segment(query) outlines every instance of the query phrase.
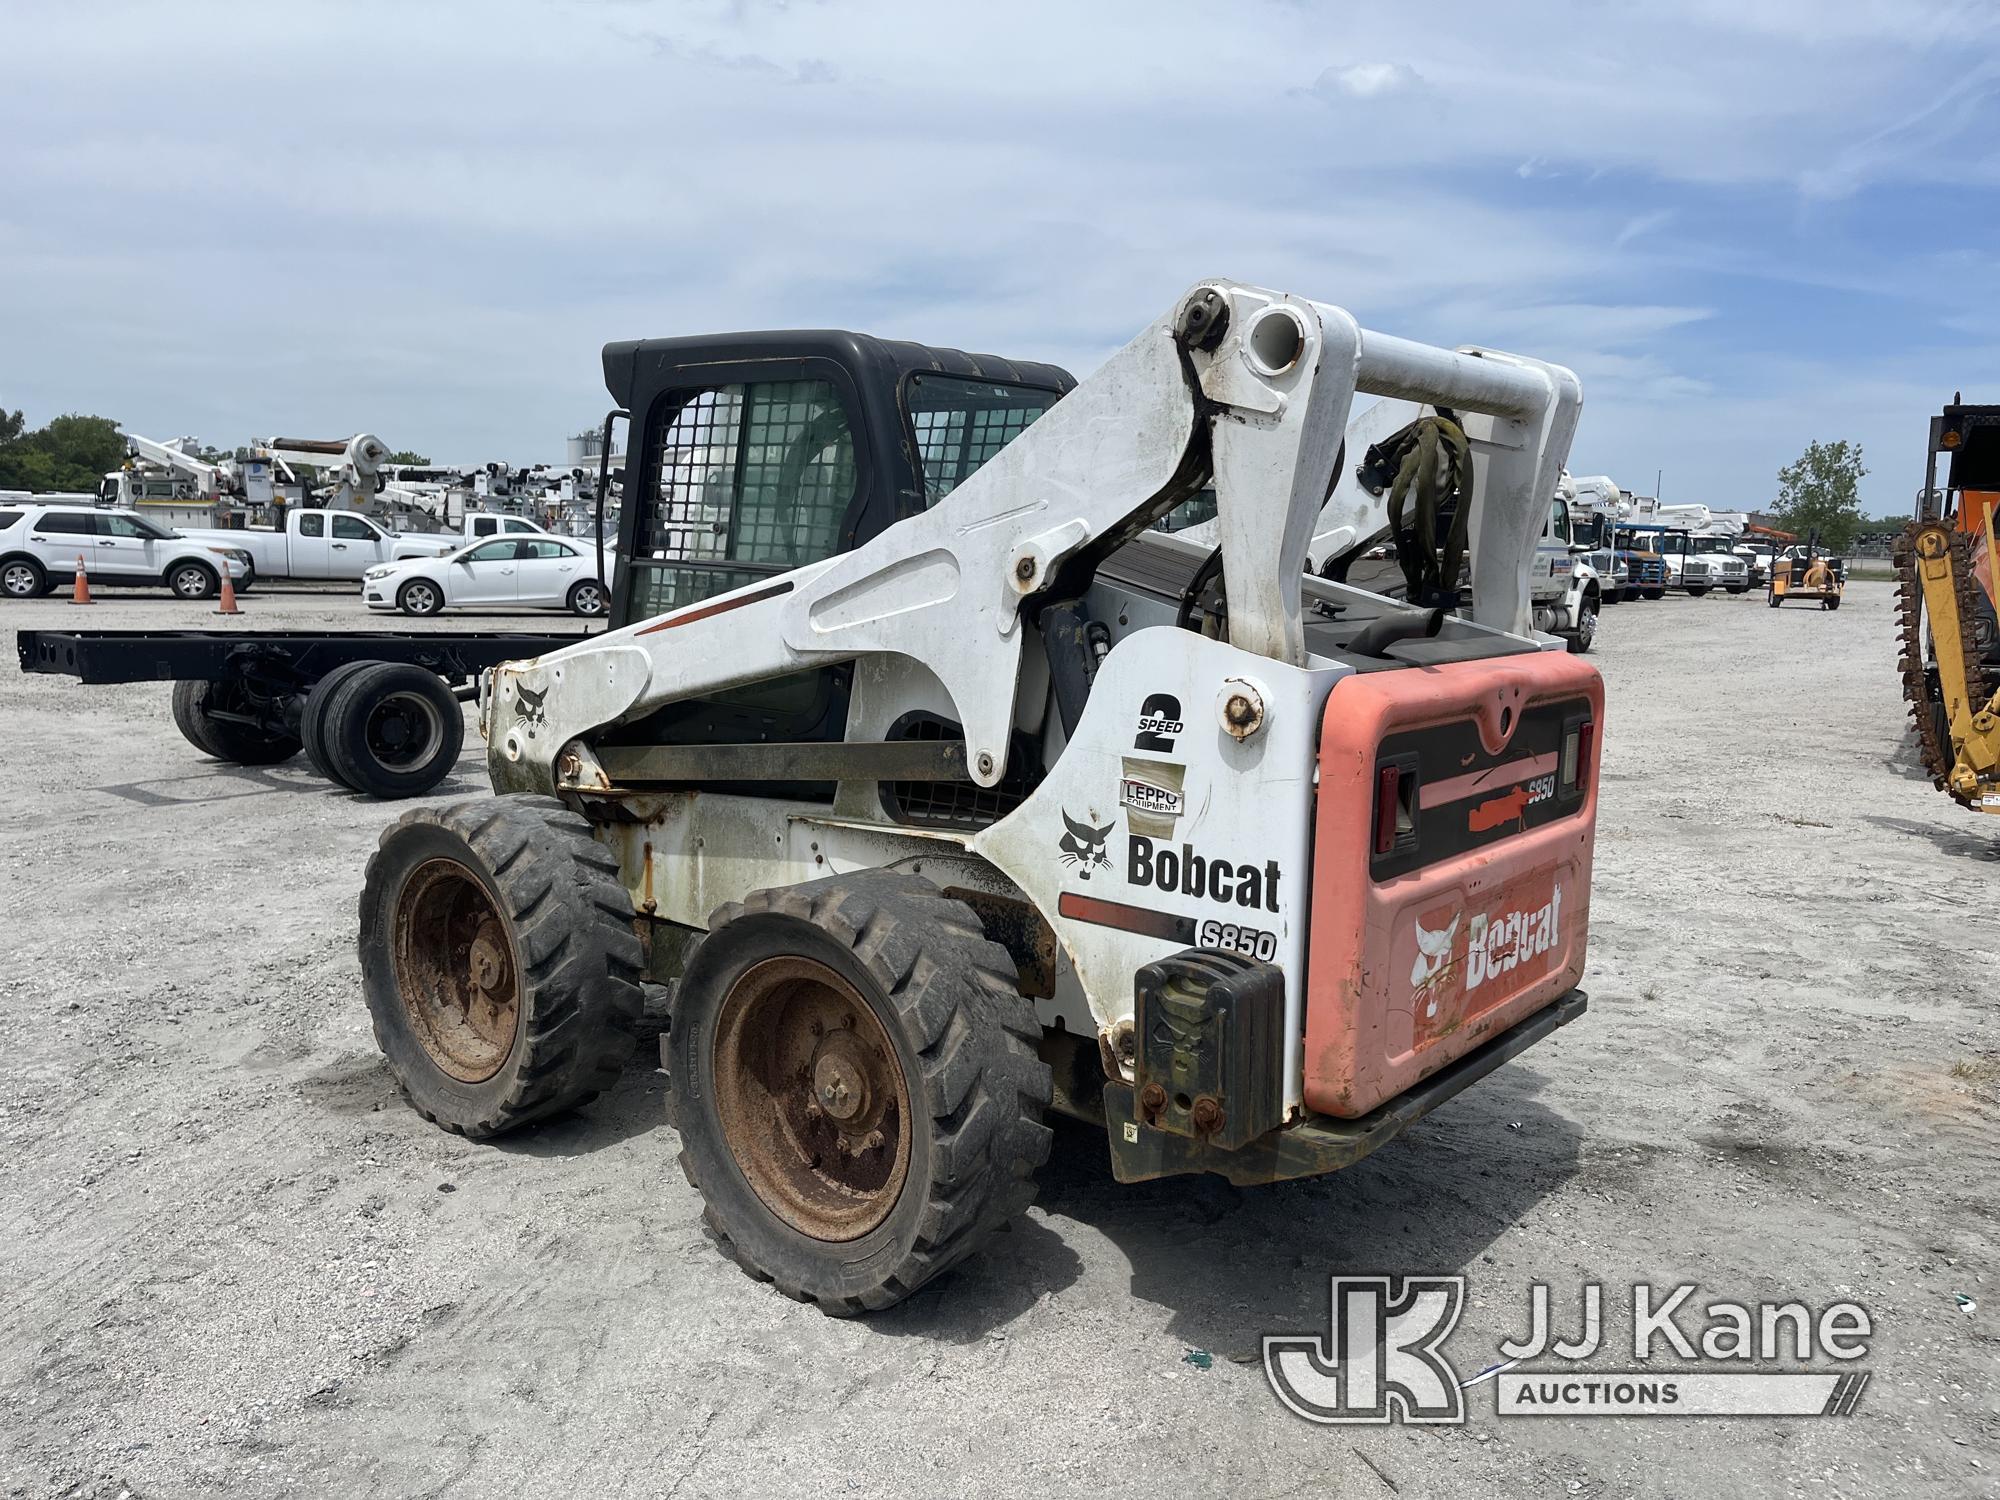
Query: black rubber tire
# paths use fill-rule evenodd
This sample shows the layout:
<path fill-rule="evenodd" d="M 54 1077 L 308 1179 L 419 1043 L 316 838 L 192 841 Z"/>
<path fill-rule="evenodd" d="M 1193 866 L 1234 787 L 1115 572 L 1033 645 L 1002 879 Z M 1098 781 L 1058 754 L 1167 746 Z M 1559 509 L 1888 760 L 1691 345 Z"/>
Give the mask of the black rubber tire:
<path fill-rule="evenodd" d="M 1783 596 L 1774 592 L 1769 595 L 1769 607 L 1774 608 L 1781 607 Z"/>
<path fill-rule="evenodd" d="M 1599 624 L 1599 609 L 1587 606 L 1580 616 L 1581 623 L 1578 629 L 1563 633 L 1570 654 L 1587 654 L 1592 649 Z"/>
<path fill-rule="evenodd" d="M 1700 598 L 1705 596 L 1709 591 L 1708 587 L 1704 586 L 1702 587 L 1691 587 L 1685 590 L 1689 598 Z"/>
<path fill-rule="evenodd" d="M 464 744 L 464 709 L 443 680 L 425 668 L 405 663 L 372 662 L 342 681 L 329 696 L 319 722 L 319 745 L 332 777 L 361 794 L 387 800 L 423 795 L 449 776 Z M 388 758 L 371 722 L 392 698 L 416 699 L 408 705 L 421 714 L 426 703 L 434 713 L 434 727 L 414 757 L 405 763 Z"/>
<path fill-rule="evenodd" d="M 442 587 L 427 580 L 413 580 L 400 586 L 397 595 L 397 607 L 403 613 L 416 617 L 425 617 L 439 614 L 445 606 Z M 430 590 L 429 596 L 433 602 L 427 607 L 414 607 L 410 601 L 412 589 L 419 585 Z"/>
<path fill-rule="evenodd" d="M 608 599 L 602 586 L 594 580 L 583 580 L 572 586 L 569 592 L 566 605 L 570 612 L 581 617 L 590 619 L 601 618 L 608 612 Z M 593 591 L 597 604 L 595 608 L 583 608 L 579 602 L 580 597 L 585 595 L 586 591 Z"/>
<path fill-rule="evenodd" d="M 308 761 L 320 776 L 340 786 L 347 787 L 337 768 L 328 757 L 323 738 L 325 714 L 333 693 L 339 685 L 373 663 L 367 661 L 348 662 L 334 668 L 313 685 L 300 715 L 300 736 Z"/>
<path fill-rule="evenodd" d="M 1662 599 L 1665 594 L 1665 588 L 1654 587 L 1641 589 L 1641 596 L 1646 600 L 1656 601 Z"/>
<path fill-rule="evenodd" d="M 51 591 L 52 586 L 45 568 L 36 559 L 25 557 L 8 558 L 3 567 L 9 583 L 0 587 L 0 597 L 21 600 L 43 597 Z M 14 579 L 24 580 L 26 587 L 13 586 Z"/>
<path fill-rule="evenodd" d="M 1824 602 L 1824 608 L 1829 611 L 1837 610 L 1840 604 L 1840 596 L 1833 596 L 1828 598 Z"/>
<path fill-rule="evenodd" d="M 162 581 L 177 598 L 193 602 L 204 601 L 215 597 L 220 591 L 220 574 L 205 562 L 181 561 L 168 567 Z"/>
<path fill-rule="evenodd" d="M 1741 586 L 1732 586 L 1726 588 L 1726 592 L 1732 595 L 1741 595 L 1749 591 L 1749 584 Z"/>
<path fill-rule="evenodd" d="M 850 1316 L 895 1305 L 972 1252 L 1033 1201 L 1035 1172 L 1047 1158 L 1053 1134 L 1043 1119 L 1051 1098 L 1051 1073 L 1036 1052 L 1041 1033 L 1032 1003 L 1019 992 L 1016 967 L 1005 949 L 987 939 L 970 909 L 918 877 L 867 871 L 757 893 L 719 909 L 690 955 L 673 1000 L 667 1114 L 682 1138 L 682 1170 L 705 1199 L 704 1223 L 718 1247 L 746 1273 L 833 1315 Z M 712 1052 L 724 1000 L 745 972 L 766 958 L 806 954 L 841 975 L 865 1001 L 894 1046 L 911 1106 L 908 1175 L 885 1219 L 857 1239 L 835 1242 L 810 1237 L 779 1216 L 750 1185 L 731 1148 L 716 1106 Z"/>
<path fill-rule="evenodd" d="M 258 766 L 279 764 L 297 755 L 303 743 L 290 733 L 274 733 L 216 716 L 215 710 L 226 707 L 229 690 L 224 684 L 199 679 L 175 681 L 172 696 L 172 713 L 177 728 L 192 745 L 212 757 L 237 764 Z"/>
<path fill-rule="evenodd" d="M 474 1138 L 488 1137 L 576 1108 L 612 1086 L 634 1053 L 634 1031 L 642 1009 L 642 952 L 615 856 L 591 836 L 589 823 L 550 798 L 510 794 L 409 811 L 385 830 L 364 874 L 358 943 L 364 991 L 378 1044 L 405 1096 L 418 1112 L 443 1128 Z M 492 1075 L 479 1082 L 463 1082 L 438 1065 L 419 1037 L 398 982 L 395 946 L 399 903 L 409 878 L 419 867 L 437 859 L 453 860 L 478 880 L 506 929 L 519 987 L 512 1045 Z"/>

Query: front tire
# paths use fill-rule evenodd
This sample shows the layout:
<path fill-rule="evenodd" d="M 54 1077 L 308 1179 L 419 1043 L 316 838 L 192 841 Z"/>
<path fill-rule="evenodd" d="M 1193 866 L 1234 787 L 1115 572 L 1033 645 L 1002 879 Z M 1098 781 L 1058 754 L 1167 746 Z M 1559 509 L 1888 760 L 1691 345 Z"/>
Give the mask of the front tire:
<path fill-rule="evenodd" d="M 360 905 L 359 951 L 364 991 L 378 1044 L 411 1106 L 436 1124 L 469 1137 L 485 1138 L 580 1106 L 613 1085 L 631 1055 L 641 1006 L 641 951 L 615 857 L 591 836 L 589 824 L 551 799 L 515 795 L 410 811 L 385 831 L 366 869 Z"/>
<path fill-rule="evenodd" d="M 1578 627 L 1564 634 L 1571 654 L 1588 654 L 1593 645 L 1598 626 L 1599 612 L 1596 607 L 1586 605 L 1580 613 Z"/>
<path fill-rule="evenodd" d="M 1043 1118 L 1051 1097 L 1051 1073 L 1035 1054 L 1041 1031 L 1006 950 L 986 938 L 970 910 L 918 877 L 875 871 L 758 892 L 720 909 L 689 958 L 674 1002 L 668 1112 L 682 1140 L 682 1168 L 705 1199 L 704 1223 L 721 1250 L 751 1276 L 834 1315 L 851 1315 L 894 1305 L 968 1255 L 1029 1204 L 1052 1138 Z"/>
<path fill-rule="evenodd" d="M 20 600 L 42 597 L 49 592 L 50 586 L 46 572 L 38 562 L 29 558 L 11 559 L 0 567 L 0 596 Z"/>
<path fill-rule="evenodd" d="M 1641 596 L 1647 600 L 1656 601 L 1664 598 L 1665 589 L 1661 587 L 1649 587 L 1641 589 Z"/>
<path fill-rule="evenodd" d="M 165 583 L 176 597 L 192 602 L 213 598 L 220 590 L 220 578 L 218 573 L 207 565 L 199 562 L 182 562 L 168 568 Z"/>
<path fill-rule="evenodd" d="M 440 586 L 427 580 L 414 580 L 403 585 L 398 591 L 397 602 L 399 609 L 406 614 L 414 616 L 428 616 L 438 614 L 444 606 L 443 592 Z"/>
<path fill-rule="evenodd" d="M 1700 587 L 1690 587 L 1686 589 L 1687 595 L 1691 598 L 1700 598 L 1705 596 L 1709 591 L 1708 587 L 1702 586 Z"/>

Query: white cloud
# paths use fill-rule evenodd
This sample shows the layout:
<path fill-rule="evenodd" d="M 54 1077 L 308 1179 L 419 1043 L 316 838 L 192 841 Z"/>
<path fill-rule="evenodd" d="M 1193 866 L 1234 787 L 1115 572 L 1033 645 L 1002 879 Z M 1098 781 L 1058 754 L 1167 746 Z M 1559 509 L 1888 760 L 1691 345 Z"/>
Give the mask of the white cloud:
<path fill-rule="evenodd" d="M 1326 69 L 1317 80 L 1316 90 L 1323 94 L 1337 92 L 1350 98 L 1368 100 L 1416 87 L 1422 84 L 1421 74 L 1407 64 L 1396 62 L 1368 62 Z"/>

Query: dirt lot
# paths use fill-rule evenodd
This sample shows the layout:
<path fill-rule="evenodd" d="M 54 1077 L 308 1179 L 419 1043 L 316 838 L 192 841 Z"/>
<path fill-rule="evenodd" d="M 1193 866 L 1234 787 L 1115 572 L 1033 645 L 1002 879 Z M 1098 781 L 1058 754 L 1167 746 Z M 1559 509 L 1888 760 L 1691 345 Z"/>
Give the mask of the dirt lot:
<path fill-rule="evenodd" d="M 497 1146 L 444 1136 L 398 1102 L 358 1001 L 353 912 L 365 855 L 394 810 L 328 788 L 298 764 L 252 773 L 205 761 L 172 730 L 165 686 L 83 688 L 68 680 L 0 673 L 0 742 L 11 774 L 0 882 L 0 1009 L 0 1488 L 13 1495 L 1118 1494 L 1511 1495 L 1991 1495 L 2000 1472 L 1994 1189 L 2000 1178 L 2000 1053 L 1991 1012 L 2000 827 L 1954 807 L 1914 772 L 1891 664 L 1889 587 L 1858 582 L 1840 613 L 1765 609 L 1760 595 L 1624 605 L 1607 615 L 1598 659 L 1610 689 L 1587 1016 L 1355 1169 L 1325 1180 L 1243 1192 L 1212 1181 L 1118 1187 L 1088 1132 L 1061 1131 L 1038 1207 L 992 1248 L 905 1306 L 865 1322 L 836 1322 L 752 1283 L 708 1248 L 665 1127 L 649 1035 L 616 1093 L 585 1114 Z M 1499 1419 L 1483 1386 L 1463 1428 L 1321 1428 L 1283 1411 L 1254 1361 L 1262 1334 L 1324 1331 L 1331 1273 L 1465 1273 L 1471 1302 L 1449 1350 L 1467 1374 L 1525 1326 L 1529 1283 L 1551 1282 L 1562 1333 L 1589 1278 L 1624 1305 L 1634 1279 L 1731 1298 L 1859 1299 L 1876 1318 L 1863 1403 L 1848 1419 Z M 3 608 L 10 627 L 209 625 L 212 617 L 160 598 L 72 610 L 62 598 Z M 349 598 L 256 594 L 242 627 L 361 623 Z M 1631 1367 L 1626 1318 L 1612 1312 L 1598 1368 Z M 446 797 L 484 790 L 476 734 Z"/>

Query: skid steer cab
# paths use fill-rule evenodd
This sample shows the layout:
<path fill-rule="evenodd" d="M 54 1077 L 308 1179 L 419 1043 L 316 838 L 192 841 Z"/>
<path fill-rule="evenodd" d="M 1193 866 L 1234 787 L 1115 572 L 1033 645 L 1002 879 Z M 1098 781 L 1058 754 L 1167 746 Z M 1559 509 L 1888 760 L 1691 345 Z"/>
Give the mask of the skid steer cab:
<path fill-rule="evenodd" d="M 1102 1124 L 1120 1181 L 1207 1172 L 1252 1185 L 1345 1167 L 1581 1013 L 1603 692 L 1594 669 L 1535 628 L 1534 567 L 1581 400 L 1568 370 L 1491 350 L 1434 348 L 1364 330 L 1336 306 L 1220 280 L 1199 284 L 1080 386 L 1056 368 L 827 331 L 613 344 L 604 374 L 629 430 L 613 629 L 491 674 L 480 708 L 495 796 L 413 812 L 386 832 L 365 876 L 359 937 L 366 998 L 391 1067 L 417 1108 L 444 1127 L 482 1138 L 555 1115 L 618 1083 L 649 979 L 666 989 L 666 1111 L 716 1243 L 750 1274 L 839 1315 L 892 1305 L 973 1251 L 1031 1200 L 1055 1112 Z M 1397 551 L 1421 608 L 1307 572 L 1322 507 L 1356 476 L 1387 500 Z M 1348 428 L 1361 394 L 1410 402 L 1388 433 Z M 1201 510 L 1201 542 L 1150 528 Z M 1467 571 L 1471 597 L 1430 598 Z"/>

